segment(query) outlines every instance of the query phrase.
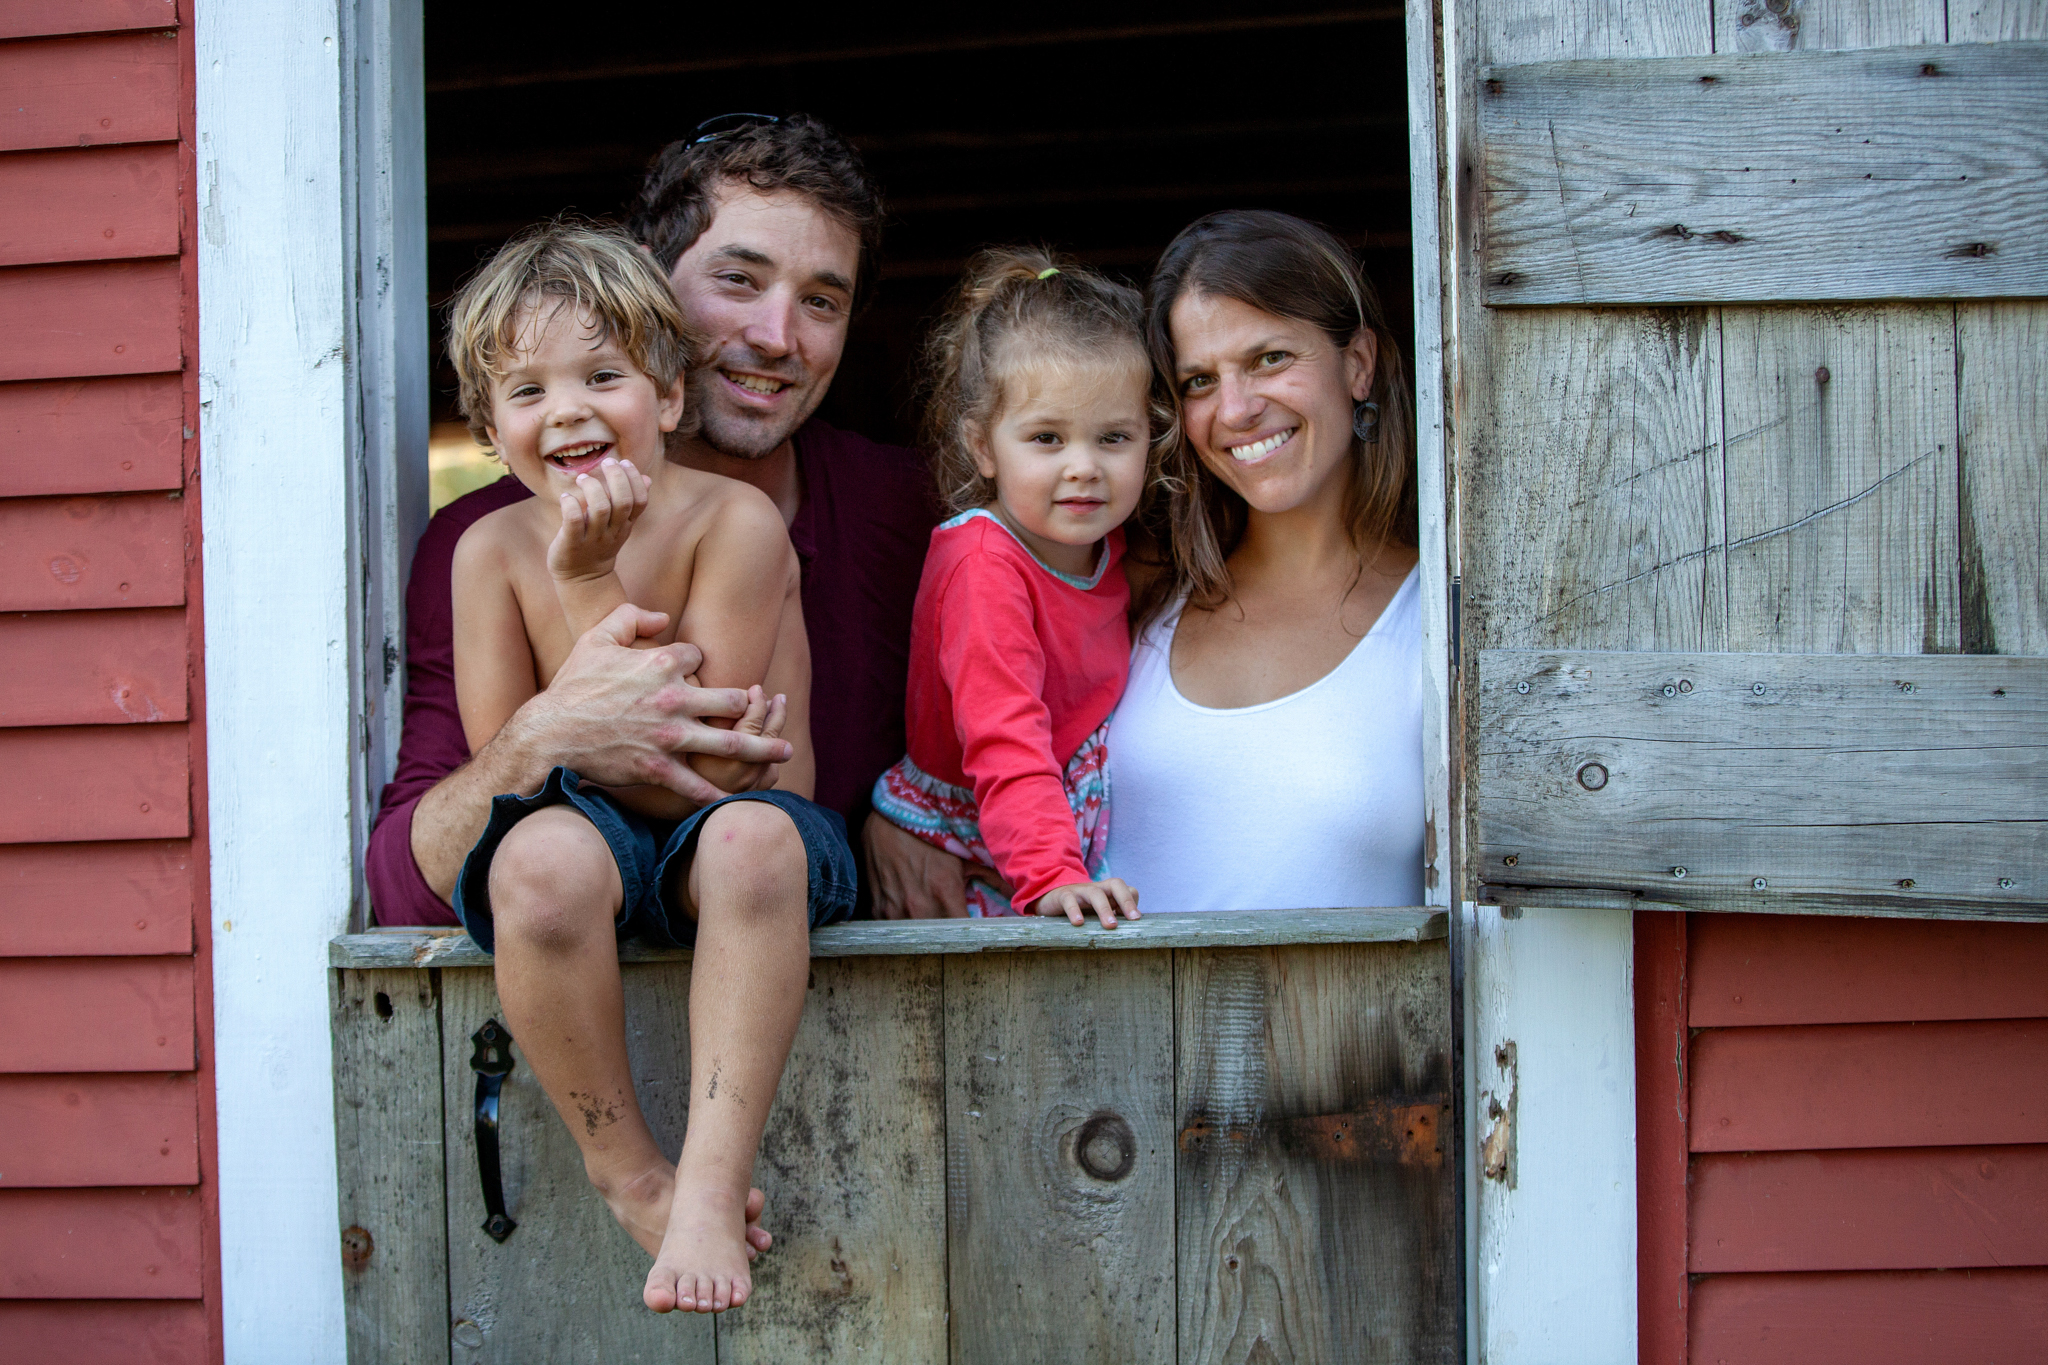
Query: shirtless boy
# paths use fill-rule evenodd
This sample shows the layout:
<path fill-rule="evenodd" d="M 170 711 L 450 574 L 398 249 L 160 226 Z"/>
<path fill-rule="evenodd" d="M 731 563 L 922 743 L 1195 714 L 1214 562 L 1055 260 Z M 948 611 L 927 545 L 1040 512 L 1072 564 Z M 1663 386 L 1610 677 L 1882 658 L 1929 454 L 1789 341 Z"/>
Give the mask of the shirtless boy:
<path fill-rule="evenodd" d="M 468 421 L 535 497 L 494 511 L 463 533 L 453 563 L 456 695 L 469 748 L 478 749 L 551 680 L 586 631 L 607 621 L 646 648 L 685 638 L 703 653 L 691 686 L 747 688 L 748 709 L 735 728 L 790 741 L 793 756 L 775 768 L 693 753 L 690 766 L 729 796 L 700 807 L 663 787 L 601 788 L 558 766 L 534 796 L 501 795 L 457 882 L 454 908 L 478 944 L 495 953 L 498 992 L 512 1033 L 580 1148 L 588 1175 L 626 1231 L 656 1258 L 643 1294 L 650 1309 L 716 1311 L 745 1302 L 750 1290 L 747 1204 L 753 1161 L 804 1002 L 810 928 L 851 913 L 856 875 L 841 816 L 809 801 L 813 767 L 808 731 L 809 663 L 796 557 L 776 506 L 755 488 L 665 460 L 665 440 L 684 417 L 683 371 L 698 348 L 659 269 L 622 233 L 555 223 L 515 238 L 461 290 L 450 311 L 450 348 Z M 613 937 L 598 926 L 694 948 L 690 1007 L 692 1101 L 680 1162 L 670 1167 L 639 1111 L 625 1063 L 623 997 Z"/>

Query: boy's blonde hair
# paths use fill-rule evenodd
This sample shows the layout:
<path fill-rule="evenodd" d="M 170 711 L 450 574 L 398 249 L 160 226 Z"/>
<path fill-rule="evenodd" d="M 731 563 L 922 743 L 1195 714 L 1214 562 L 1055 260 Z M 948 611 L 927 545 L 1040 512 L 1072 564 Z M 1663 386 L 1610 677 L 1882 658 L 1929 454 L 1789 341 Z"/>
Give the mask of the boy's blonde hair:
<path fill-rule="evenodd" d="M 502 374 L 505 357 L 519 345 L 519 332 L 532 310 L 551 298 L 590 314 L 600 338 L 617 344 L 664 395 L 704 351 L 704 339 L 685 322 L 670 286 L 650 257 L 621 231 L 587 222 L 557 219 L 528 228 L 510 240 L 462 286 L 448 306 L 448 352 L 459 381 L 458 404 L 476 442 L 488 446 L 492 380 Z"/>

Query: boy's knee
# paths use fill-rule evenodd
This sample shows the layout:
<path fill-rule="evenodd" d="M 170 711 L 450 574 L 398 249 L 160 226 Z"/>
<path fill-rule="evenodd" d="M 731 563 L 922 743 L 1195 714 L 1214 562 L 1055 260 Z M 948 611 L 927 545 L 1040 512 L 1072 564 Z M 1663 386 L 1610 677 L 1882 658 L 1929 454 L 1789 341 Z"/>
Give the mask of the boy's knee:
<path fill-rule="evenodd" d="M 698 837 L 693 870 L 704 885 L 726 891 L 739 902 L 765 905 L 803 899 L 808 893 L 808 854 L 802 839 L 788 813 L 763 801 L 743 801 L 726 804 L 707 816 Z"/>
<path fill-rule="evenodd" d="M 587 819 L 567 807 L 551 807 L 528 816 L 508 832 L 493 857 L 488 877 L 495 934 L 500 941 L 510 938 L 543 949 L 562 949 L 578 943 L 595 930 L 611 933 L 622 891 L 615 861 L 603 837 Z"/>

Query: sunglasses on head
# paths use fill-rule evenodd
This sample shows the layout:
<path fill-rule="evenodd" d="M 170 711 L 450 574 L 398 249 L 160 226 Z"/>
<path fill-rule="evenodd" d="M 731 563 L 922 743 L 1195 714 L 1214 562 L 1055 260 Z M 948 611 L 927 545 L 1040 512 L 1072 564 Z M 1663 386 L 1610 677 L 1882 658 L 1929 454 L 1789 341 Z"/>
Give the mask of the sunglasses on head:
<path fill-rule="evenodd" d="M 736 112 L 713 117 L 702 122 L 696 126 L 692 145 L 698 145 L 757 127 L 771 126 L 781 122 L 781 117 L 756 113 Z"/>

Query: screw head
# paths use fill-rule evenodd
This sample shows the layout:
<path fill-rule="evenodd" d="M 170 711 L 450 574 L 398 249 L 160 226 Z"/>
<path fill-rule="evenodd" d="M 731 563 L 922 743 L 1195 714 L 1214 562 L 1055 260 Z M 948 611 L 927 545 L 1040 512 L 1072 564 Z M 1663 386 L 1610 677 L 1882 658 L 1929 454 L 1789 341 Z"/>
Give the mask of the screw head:
<path fill-rule="evenodd" d="M 1589 762 L 1581 767 L 1576 774 L 1579 784 L 1588 791 L 1598 791 L 1604 788 L 1609 779 L 1609 773 L 1605 766 L 1597 762 Z"/>
<path fill-rule="evenodd" d="M 1766 878 L 1762 877 L 1753 878 L 1752 885 L 1753 889 L 1759 891 L 1767 889 L 1768 883 Z"/>
<path fill-rule="evenodd" d="M 1662 693 L 1665 697 L 1672 697 L 1676 695 L 1677 691 L 1675 685 L 1666 683 L 1661 689 Z"/>
<path fill-rule="evenodd" d="M 1511 854 L 1503 857 L 1503 865 L 1511 867 L 1518 865 L 1518 856 Z"/>
<path fill-rule="evenodd" d="M 1900 889 L 1913 889 L 1916 885 L 1914 878 L 1904 878 L 1898 880 L 1896 884 Z"/>
<path fill-rule="evenodd" d="M 1520 681 L 1516 686 L 1516 691 L 1520 694 L 1527 694 L 1530 690 L 1530 684 L 1526 681 Z"/>
<path fill-rule="evenodd" d="M 1671 875 L 1676 879 L 1685 879 L 1688 875 L 1688 870 L 1683 866 L 1674 866 L 1671 870 Z"/>
<path fill-rule="evenodd" d="M 1998 886 L 2002 889 L 2009 889 L 2013 888 L 2015 884 L 2014 879 L 2007 877 L 2002 877 L 1998 879 Z"/>
<path fill-rule="evenodd" d="M 1760 696 L 1764 694 L 1766 690 L 1765 686 L 1762 682 L 1753 683 L 1752 690 L 1753 694 Z"/>

